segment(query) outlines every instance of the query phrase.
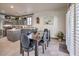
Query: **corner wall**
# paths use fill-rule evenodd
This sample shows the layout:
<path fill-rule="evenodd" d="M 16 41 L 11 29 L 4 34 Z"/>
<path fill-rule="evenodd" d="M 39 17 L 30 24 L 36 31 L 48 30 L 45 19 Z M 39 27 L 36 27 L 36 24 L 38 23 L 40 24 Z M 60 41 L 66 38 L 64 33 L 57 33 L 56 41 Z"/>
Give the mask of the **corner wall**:
<path fill-rule="evenodd" d="M 48 28 L 50 30 L 51 36 L 52 37 L 56 37 L 56 34 L 60 31 L 64 32 L 65 33 L 66 33 L 65 29 L 66 31 L 66 24 L 65 26 L 66 22 L 66 18 L 65 11 L 59 10 L 61 11 L 47 11 L 36 13 L 33 15 L 33 27 L 39 28 L 37 29 L 40 30 L 44 30 L 44 28 Z M 54 18 L 54 23 L 51 25 L 44 24 L 44 20 L 46 19 L 42 18 L 45 16 L 53 16 Z M 36 17 L 39 17 L 40 19 L 40 23 L 38 25 L 36 22 Z"/>

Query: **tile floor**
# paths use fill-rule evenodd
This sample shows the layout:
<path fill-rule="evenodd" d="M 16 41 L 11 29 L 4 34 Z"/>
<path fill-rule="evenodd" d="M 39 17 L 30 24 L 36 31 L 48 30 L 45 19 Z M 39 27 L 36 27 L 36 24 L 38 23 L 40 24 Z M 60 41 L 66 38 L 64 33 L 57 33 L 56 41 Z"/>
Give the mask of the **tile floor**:
<path fill-rule="evenodd" d="M 21 56 L 20 51 L 20 41 L 13 42 L 7 41 L 9 40 L 5 37 L 1 39 L 0 40 L 0 56 Z M 42 54 L 42 47 L 40 46 L 38 47 L 39 51 L 39 56 L 68 56 L 70 55 L 61 51 L 59 51 L 59 41 L 55 39 L 51 39 L 49 46 L 49 48 L 48 46 L 44 54 Z M 34 51 L 31 51 L 30 54 L 30 56 L 34 56 Z M 27 53 L 25 51 L 25 56 L 27 56 Z"/>

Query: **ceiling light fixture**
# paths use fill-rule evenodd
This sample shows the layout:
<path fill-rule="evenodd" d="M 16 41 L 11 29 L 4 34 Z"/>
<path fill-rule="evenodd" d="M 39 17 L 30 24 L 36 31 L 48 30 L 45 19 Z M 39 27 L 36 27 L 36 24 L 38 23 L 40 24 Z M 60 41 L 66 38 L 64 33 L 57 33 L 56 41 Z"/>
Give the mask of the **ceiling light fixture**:
<path fill-rule="evenodd" d="M 12 6 L 11 4 L 10 8 L 14 8 L 13 4 Z"/>

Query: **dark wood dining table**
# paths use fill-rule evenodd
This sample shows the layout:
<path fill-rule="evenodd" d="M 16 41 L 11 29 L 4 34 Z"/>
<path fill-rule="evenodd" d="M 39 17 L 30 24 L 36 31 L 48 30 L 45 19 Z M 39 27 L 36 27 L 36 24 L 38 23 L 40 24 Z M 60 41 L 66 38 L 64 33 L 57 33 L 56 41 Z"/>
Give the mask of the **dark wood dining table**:
<path fill-rule="evenodd" d="M 38 56 L 38 44 L 40 40 L 40 33 L 38 32 L 34 34 L 33 33 L 33 37 L 35 44 L 35 56 Z"/>
<path fill-rule="evenodd" d="M 43 36 L 42 32 L 38 31 L 40 32 L 32 33 L 27 37 L 34 40 L 35 44 L 35 56 L 38 56 L 38 44 L 41 39 L 42 34 Z M 21 48 L 19 49 L 21 50 Z M 22 51 L 20 51 L 20 52 L 21 52 Z"/>

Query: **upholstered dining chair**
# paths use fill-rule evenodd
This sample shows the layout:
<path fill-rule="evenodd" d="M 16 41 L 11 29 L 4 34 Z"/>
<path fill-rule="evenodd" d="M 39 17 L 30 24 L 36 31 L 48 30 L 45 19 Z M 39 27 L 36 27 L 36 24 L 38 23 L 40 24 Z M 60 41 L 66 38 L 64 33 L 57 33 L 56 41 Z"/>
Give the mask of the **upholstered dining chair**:
<path fill-rule="evenodd" d="M 29 52 L 33 50 L 34 46 L 35 45 L 33 41 L 30 41 L 32 40 L 28 38 L 28 35 L 31 33 L 29 32 L 28 31 L 24 29 L 25 30 L 21 30 L 21 38 L 20 42 L 21 52 L 24 57 L 24 52 L 27 52 L 28 57 L 29 56 Z"/>
<path fill-rule="evenodd" d="M 47 37 L 47 47 L 48 47 L 50 40 L 50 30 L 48 30 L 47 34 L 48 32 Z"/>
<path fill-rule="evenodd" d="M 43 54 L 45 49 L 46 49 L 47 39 L 46 38 L 47 32 L 43 32 L 43 35 L 39 43 L 39 45 L 41 45 L 43 50 Z"/>

